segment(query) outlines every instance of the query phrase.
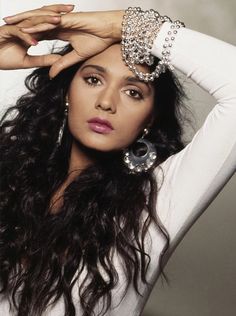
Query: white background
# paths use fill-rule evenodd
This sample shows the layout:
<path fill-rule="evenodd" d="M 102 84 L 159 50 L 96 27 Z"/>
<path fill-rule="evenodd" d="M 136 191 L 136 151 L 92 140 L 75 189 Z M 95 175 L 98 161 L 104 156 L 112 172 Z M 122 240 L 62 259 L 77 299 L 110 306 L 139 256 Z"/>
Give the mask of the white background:
<path fill-rule="evenodd" d="M 166 273 L 171 279 L 171 287 L 162 287 L 161 282 L 158 282 L 152 293 L 144 312 L 142 316 L 234 316 L 236 311 L 236 234 L 235 225 L 236 221 L 235 198 L 236 179 L 233 177 L 189 232 L 177 249 L 166 267 Z M 145 8 L 154 8 L 162 14 L 168 15 L 172 18 L 184 21 L 186 26 L 229 42 L 236 45 L 236 0 L 196 0 L 134 1 L 113 0 L 105 1 L 92 1 L 86 0 L 74 1 L 60 1 L 0 0 L 0 17 L 49 4 L 59 3 L 76 4 L 76 9 L 81 11 L 92 10 L 119 9 L 131 6 L 141 6 Z M 28 71 L 23 70 L 15 71 L 0 71 L 0 109 L 6 108 L 9 104 L 14 103 L 16 97 L 24 91 L 23 80 Z M 196 129 L 201 126 L 207 114 L 215 103 L 213 98 L 187 79 L 185 83 L 189 92 L 192 110 L 196 116 Z M 193 130 L 186 130 L 186 135 L 193 136 Z M 38 51 L 32 50 L 36 54 L 49 45 L 47 44 Z"/>

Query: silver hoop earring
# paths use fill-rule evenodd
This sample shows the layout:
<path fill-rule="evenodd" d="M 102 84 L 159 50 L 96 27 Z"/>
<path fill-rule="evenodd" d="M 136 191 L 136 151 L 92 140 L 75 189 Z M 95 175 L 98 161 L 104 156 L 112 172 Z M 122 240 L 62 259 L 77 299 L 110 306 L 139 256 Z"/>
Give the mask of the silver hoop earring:
<path fill-rule="evenodd" d="M 65 126 L 68 114 L 68 111 L 69 103 L 67 100 L 65 104 L 64 116 L 62 124 L 59 130 L 58 139 L 57 137 L 56 145 L 58 148 L 61 144 L 61 142 L 63 135 Z"/>
<path fill-rule="evenodd" d="M 145 172 L 149 170 L 154 164 L 156 160 L 157 156 L 156 150 L 154 145 L 151 142 L 144 138 L 148 133 L 149 131 L 146 127 L 142 136 L 142 137 L 135 142 L 130 148 L 124 150 L 123 153 L 123 160 L 126 166 L 129 170 L 129 173 L 135 174 L 136 173 Z M 141 145 L 145 148 L 145 152 L 142 154 L 138 156 L 134 153 L 135 147 L 137 147 Z"/>

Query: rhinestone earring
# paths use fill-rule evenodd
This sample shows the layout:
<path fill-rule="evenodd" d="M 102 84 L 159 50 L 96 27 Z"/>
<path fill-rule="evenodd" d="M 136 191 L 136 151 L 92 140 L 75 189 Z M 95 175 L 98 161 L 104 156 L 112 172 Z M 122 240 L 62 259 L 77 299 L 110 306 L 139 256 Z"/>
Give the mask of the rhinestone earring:
<path fill-rule="evenodd" d="M 68 114 L 68 111 L 69 103 L 67 100 L 65 104 L 64 116 L 62 124 L 59 131 L 58 137 L 56 142 L 56 146 L 59 147 L 61 145 L 61 141 L 63 136 L 65 126 Z"/>
<path fill-rule="evenodd" d="M 157 156 L 156 150 L 154 145 L 151 142 L 144 138 L 149 132 L 150 131 L 146 128 L 145 127 L 143 134 L 140 139 L 137 140 L 131 147 L 124 150 L 123 153 L 123 160 L 126 166 L 129 170 L 129 173 L 135 174 L 136 173 L 145 172 L 149 170 L 154 164 L 156 160 Z M 134 153 L 135 147 L 145 147 L 145 152 L 138 156 Z"/>

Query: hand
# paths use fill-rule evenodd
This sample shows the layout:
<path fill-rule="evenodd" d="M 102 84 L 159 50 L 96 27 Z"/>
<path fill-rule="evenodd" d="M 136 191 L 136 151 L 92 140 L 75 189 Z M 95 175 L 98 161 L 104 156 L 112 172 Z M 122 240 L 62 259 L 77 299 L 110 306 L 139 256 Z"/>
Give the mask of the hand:
<path fill-rule="evenodd" d="M 32 19 L 28 18 L 25 19 L 19 23 L 15 20 L 10 17 L 4 19 L 8 24 L 0 27 L 0 69 L 17 69 L 37 67 L 44 66 L 50 66 L 57 60 L 62 57 L 60 55 L 52 54 L 45 55 L 39 56 L 31 56 L 27 54 L 29 47 L 33 45 L 37 45 L 37 40 L 44 39 L 41 34 L 29 34 L 22 32 L 21 27 L 25 27 L 37 25 L 47 25 L 47 29 L 51 29 L 55 28 L 58 23 L 60 23 L 61 16 L 60 12 L 67 12 L 72 11 L 73 7 L 68 8 L 68 6 L 59 6 L 59 5 L 52 8 L 50 6 L 41 8 L 40 10 L 41 14 L 37 16 Z M 12 20 L 14 20 L 16 24 L 12 24 Z"/>
<path fill-rule="evenodd" d="M 69 41 L 74 49 L 69 53 L 54 63 L 51 68 L 49 74 L 52 77 L 56 76 L 59 72 L 68 67 L 83 60 L 100 53 L 114 43 L 121 41 L 121 27 L 124 11 L 100 11 L 98 12 L 91 12 L 69 13 L 61 17 L 61 22 L 58 28 L 54 30 L 58 39 Z"/>
<path fill-rule="evenodd" d="M 44 35 L 54 39 L 58 39 L 70 42 L 74 50 L 57 60 L 52 66 L 49 73 L 50 77 L 54 77 L 62 70 L 78 62 L 101 52 L 114 43 L 121 41 L 121 27 L 124 11 L 110 11 L 88 12 L 69 13 L 62 15 L 60 24 L 55 25 L 55 29 Z M 40 15 L 40 11 L 35 10 L 22 13 L 12 17 L 11 23 L 15 23 L 30 17 Z M 47 25 L 39 24 L 31 27 L 22 28 L 22 31 L 28 34 L 32 34 L 47 31 Z"/>

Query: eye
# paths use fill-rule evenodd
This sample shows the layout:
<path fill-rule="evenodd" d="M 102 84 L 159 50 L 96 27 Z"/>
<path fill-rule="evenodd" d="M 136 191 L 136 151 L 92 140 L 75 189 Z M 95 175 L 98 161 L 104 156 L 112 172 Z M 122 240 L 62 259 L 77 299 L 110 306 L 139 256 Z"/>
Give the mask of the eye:
<path fill-rule="evenodd" d="M 143 98 L 143 94 L 137 90 L 133 89 L 128 89 L 130 90 L 126 90 L 130 93 L 128 95 L 133 98 L 138 100 L 142 100 Z"/>
<path fill-rule="evenodd" d="M 95 86 L 100 85 L 99 82 L 101 83 L 100 79 L 93 75 L 91 75 L 84 78 L 84 79 L 86 83 L 92 86 Z"/>

